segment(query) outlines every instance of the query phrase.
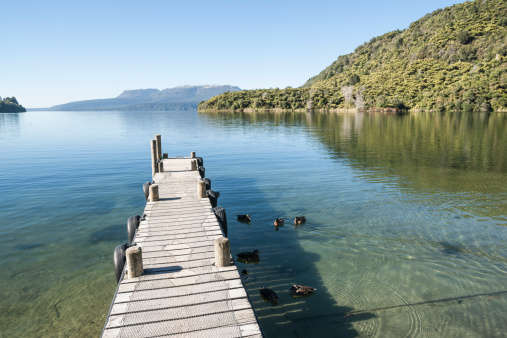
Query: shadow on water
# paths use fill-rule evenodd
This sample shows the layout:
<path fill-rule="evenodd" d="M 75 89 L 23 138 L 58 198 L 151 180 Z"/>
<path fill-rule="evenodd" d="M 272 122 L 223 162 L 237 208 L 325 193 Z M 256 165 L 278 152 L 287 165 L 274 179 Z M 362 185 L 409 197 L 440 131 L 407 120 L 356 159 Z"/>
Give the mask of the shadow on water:
<path fill-rule="evenodd" d="M 275 227 L 272 222 L 279 212 L 269 203 L 269 199 L 256 185 L 255 180 L 247 177 L 241 177 L 242 184 L 250 187 L 248 197 L 239 204 L 231 202 L 232 208 L 228 208 L 229 218 L 229 237 L 231 241 L 231 251 L 236 260 L 238 271 L 248 270 L 249 279 L 246 288 L 262 329 L 266 337 L 309 337 L 316 334 L 320 337 L 355 337 L 359 335 L 352 326 L 352 322 L 370 319 L 375 315 L 366 312 L 353 316 L 346 315 L 355 309 L 337 304 L 322 280 L 315 263 L 321 260 L 320 255 L 306 251 L 299 244 L 299 234 L 290 218 L 283 227 Z M 310 297 L 292 297 L 289 291 L 293 284 L 309 285 L 317 289 Z M 264 301 L 259 291 L 262 286 L 277 292 L 279 300 L 277 304 Z M 238 252 L 260 250 L 260 259 L 246 262 L 235 257 Z M 219 200 L 219 205 L 229 205 L 229 200 L 234 200 L 237 196 L 232 192 L 224 191 Z M 234 215 L 244 212 L 249 213 L 253 219 L 248 223 L 238 221 Z"/>
<path fill-rule="evenodd" d="M 25 244 L 19 244 L 15 245 L 13 249 L 14 251 L 18 251 L 29 250 L 45 246 L 47 244 L 43 243 L 29 243 Z"/>
<path fill-rule="evenodd" d="M 463 248 L 461 245 L 457 244 L 453 244 L 449 242 L 445 241 L 441 242 L 438 244 L 441 246 L 441 250 L 444 255 L 459 255 L 463 252 Z"/>
<path fill-rule="evenodd" d="M 260 250 L 260 260 L 248 263 L 235 261 L 239 271 L 248 270 L 249 280 L 246 286 L 250 300 L 266 337 L 351 337 L 360 336 L 353 326 L 354 322 L 365 321 L 376 316 L 366 311 L 353 316 L 347 315 L 355 309 L 336 303 L 340 296 L 333 293 L 325 284 L 316 265 L 324 258 L 320 255 L 306 250 L 300 245 L 300 241 L 306 230 L 317 228 L 322 225 L 310 219 L 304 225 L 293 225 L 294 216 L 301 216 L 307 208 L 301 206 L 296 213 L 287 216 L 285 210 L 278 210 L 274 202 L 281 199 L 290 200 L 293 192 L 280 191 L 275 185 L 267 189 L 275 192 L 271 195 L 266 193 L 266 187 L 259 187 L 262 183 L 253 178 L 248 170 L 242 171 L 242 162 L 238 160 L 232 173 L 228 173 L 226 180 L 230 191 L 219 189 L 222 193 L 218 204 L 227 208 L 229 223 L 229 235 L 233 257 L 240 252 Z M 234 129 L 244 126 L 263 129 L 281 125 L 305 127 L 308 118 L 308 114 L 274 113 L 261 113 L 247 114 L 207 114 L 203 116 L 211 123 L 223 127 Z M 291 296 L 289 290 L 295 284 L 308 285 L 317 289 L 311 297 L 301 298 Z M 265 301 L 258 290 L 263 287 L 268 288 L 277 293 L 279 301 L 275 304 Z M 234 215 L 248 213 L 252 219 L 247 223 L 238 221 Z M 286 217 L 285 226 L 274 227 L 274 218 Z M 246 163 L 251 163 L 252 159 L 248 159 Z"/>
<path fill-rule="evenodd" d="M 119 238 L 125 237 L 126 229 L 126 225 L 114 224 L 89 233 L 88 236 L 88 240 L 90 244 L 94 244 L 100 242 L 107 242 L 116 243 Z"/>

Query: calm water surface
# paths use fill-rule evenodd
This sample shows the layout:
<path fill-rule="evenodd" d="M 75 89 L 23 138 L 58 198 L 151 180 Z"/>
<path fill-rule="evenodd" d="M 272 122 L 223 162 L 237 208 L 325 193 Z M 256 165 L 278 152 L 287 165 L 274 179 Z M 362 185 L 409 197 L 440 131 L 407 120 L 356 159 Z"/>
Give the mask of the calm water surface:
<path fill-rule="evenodd" d="M 2 235 L 0 287 L 0 336 L 99 336 L 116 287 L 112 259 L 113 247 L 127 241 L 126 222 L 129 216 L 142 213 L 145 205 L 142 184 L 151 179 L 149 140 L 157 133 L 162 134 L 163 151 L 173 156 L 188 156 L 191 150 L 203 157 L 207 175 L 212 181 L 213 189 L 221 192 L 219 203 L 229 214 L 229 235 L 233 253 L 258 249 L 262 256 L 258 265 L 237 264 L 239 269 L 247 268 L 251 277 L 247 289 L 266 337 L 356 337 L 505 337 L 507 305 L 507 114 L 439 114 L 421 113 L 402 116 L 358 114 L 203 114 L 185 112 L 30 112 L 22 114 L 0 114 L 0 231 Z M 308 298 L 292 298 L 287 291 L 293 283 L 312 285 L 319 290 Z M 304 214 L 309 222 L 296 227 L 291 222 L 276 230 L 272 221 L 279 216 L 289 218 Z M 276 306 L 263 302 L 257 289 L 267 286 L 277 292 L 281 302 Z M 254 220 L 249 224 L 235 222 L 234 214 L 249 213 Z"/>

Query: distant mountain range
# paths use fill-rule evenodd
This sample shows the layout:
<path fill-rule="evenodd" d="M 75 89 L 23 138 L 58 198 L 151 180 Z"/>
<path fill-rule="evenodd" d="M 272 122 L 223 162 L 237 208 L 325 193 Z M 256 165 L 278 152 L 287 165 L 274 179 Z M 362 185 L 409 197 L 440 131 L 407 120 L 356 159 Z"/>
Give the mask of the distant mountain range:
<path fill-rule="evenodd" d="M 126 90 L 121 94 L 115 98 L 78 101 L 68 103 L 54 106 L 44 110 L 57 110 L 61 111 L 68 110 L 74 111 L 87 110 L 125 110 L 130 111 L 153 110 L 161 111 L 168 110 L 185 110 L 196 109 L 199 102 L 207 100 L 214 96 L 227 92 L 240 91 L 240 87 L 228 85 L 207 85 L 193 86 L 188 85 L 160 90 L 156 89 L 148 89 Z"/>

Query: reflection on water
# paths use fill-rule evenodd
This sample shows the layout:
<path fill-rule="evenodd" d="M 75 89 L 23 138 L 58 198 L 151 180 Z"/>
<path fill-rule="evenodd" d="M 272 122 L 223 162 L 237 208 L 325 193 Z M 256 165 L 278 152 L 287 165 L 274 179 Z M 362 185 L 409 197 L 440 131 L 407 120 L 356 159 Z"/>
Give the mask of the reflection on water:
<path fill-rule="evenodd" d="M 299 153 L 295 144 L 290 154 L 280 154 L 280 162 L 293 155 L 282 174 L 268 168 L 272 189 L 266 185 L 262 190 L 274 209 L 273 216 L 305 214 L 309 221 L 305 225 L 280 228 L 279 246 L 271 256 L 286 257 L 280 266 L 269 273 L 284 276 L 285 286 L 291 282 L 306 283 L 317 287 L 316 297 L 325 295 L 313 304 L 306 300 L 275 315 L 269 306 L 255 303 L 259 317 L 268 336 L 288 335 L 285 324 L 296 331 L 292 334 L 308 335 L 321 330 L 325 336 L 450 336 L 454 337 L 501 336 L 507 328 L 502 318 L 507 306 L 505 298 L 506 272 L 505 227 L 507 223 L 506 199 L 507 195 L 507 118 L 506 114 L 433 114 L 423 113 L 408 115 L 338 114 L 257 114 L 206 115 L 213 123 L 231 128 L 271 129 L 273 125 L 284 126 L 278 131 L 288 138 L 298 129 L 308 139 L 317 140 L 310 152 Z M 258 231 L 266 231 L 273 218 L 257 222 Z M 338 330 L 344 321 L 353 326 L 333 335 L 333 330 Z M 268 288 L 277 282 L 257 284 Z M 296 248 L 291 236 L 298 234 Z"/>
<path fill-rule="evenodd" d="M 3 135 L 15 135 L 19 132 L 18 127 L 19 129 L 19 119 L 23 118 L 23 113 L 0 113 L 0 134 Z"/>
<path fill-rule="evenodd" d="M 507 193 L 506 175 L 507 171 L 507 115 L 503 113 L 413 113 L 409 115 L 396 116 L 375 114 L 339 115 L 317 115 L 312 126 L 319 139 L 328 146 L 333 155 L 351 160 L 352 165 L 364 169 L 364 175 L 372 180 L 382 180 L 387 176 L 391 176 L 398 186 L 405 189 L 413 189 L 416 194 L 406 197 L 421 199 L 439 199 L 442 203 L 451 202 L 462 211 L 455 217 L 466 217 L 468 212 L 498 217 L 499 221 L 504 221 L 507 214 L 507 204 L 501 202 Z M 453 193 L 453 200 L 448 199 L 449 193 Z"/>
<path fill-rule="evenodd" d="M 507 223 L 507 114 L 436 114 L 422 113 L 405 115 L 256 113 L 252 114 L 204 114 L 181 112 L 28 112 L 21 116 L 0 117 L 0 203 L 3 215 L 0 225 L 4 241 L 0 253 L 5 274 L 0 275 L 0 302 L 3 310 L 0 331 L 5 336 L 95 336 L 99 335 L 116 286 L 111 256 L 115 246 L 126 241 L 126 220 L 142 211 L 145 202 L 141 187 L 150 176 L 149 139 L 161 132 L 164 151 L 172 155 L 187 155 L 192 151 L 203 157 L 207 175 L 212 181 L 213 189 L 221 192 L 218 204 L 227 210 L 232 253 L 260 250 L 259 263 L 236 261 L 239 271 L 247 268 L 249 277 L 246 287 L 266 337 L 396 337 L 401 336 L 498 337 L 507 332 L 506 313 L 507 258 L 505 230 Z M 311 297 L 293 298 L 289 289 L 296 283 L 318 288 Z M 263 286 L 278 293 L 278 305 L 265 302 L 258 291 Z M 250 214 L 251 222 L 239 222 L 231 215 Z M 305 224 L 294 225 L 290 220 L 305 214 Z M 286 218 L 286 224 L 277 228 L 273 225 L 274 218 Z"/>

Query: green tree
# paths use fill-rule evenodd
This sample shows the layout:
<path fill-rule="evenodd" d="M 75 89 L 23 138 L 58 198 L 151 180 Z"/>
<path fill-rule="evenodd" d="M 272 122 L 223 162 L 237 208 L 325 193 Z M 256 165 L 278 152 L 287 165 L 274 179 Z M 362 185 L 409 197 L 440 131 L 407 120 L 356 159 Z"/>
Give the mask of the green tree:
<path fill-rule="evenodd" d="M 457 40 L 462 44 L 467 44 L 471 42 L 473 38 L 469 35 L 468 31 L 460 31 L 457 35 Z"/>
<path fill-rule="evenodd" d="M 348 83 L 352 85 L 354 85 L 360 82 L 360 77 L 356 74 L 351 74 L 348 79 Z"/>

